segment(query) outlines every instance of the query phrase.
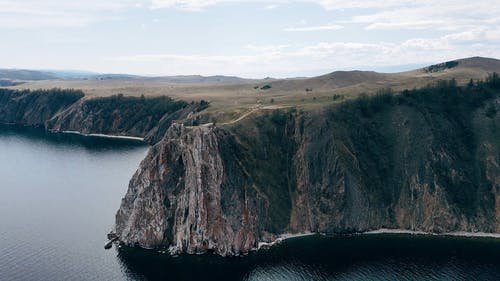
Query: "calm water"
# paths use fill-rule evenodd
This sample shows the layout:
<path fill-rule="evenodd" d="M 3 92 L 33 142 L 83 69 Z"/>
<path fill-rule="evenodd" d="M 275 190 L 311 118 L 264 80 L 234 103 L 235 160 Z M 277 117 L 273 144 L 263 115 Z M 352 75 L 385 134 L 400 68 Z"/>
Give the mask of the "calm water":
<path fill-rule="evenodd" d="M 0 126 L 0 280 L 365 280 L 500 280 L 500 240 L 392 235 L 362 236 L 327 238 L 321 236 L 301 238 L 288 241 L 269 250 L 255 253 L 243 258 L 222 258 L 212 255 L 171 257 L 153 251 L 125 248 L 104 251 L 105 236 L 112 226 L 115 213 L 126 190 L 128 181 L 146 152 L 147 147 L 126 141 L 93 138 L 56 134 L 48 134 L 38 130 Z"/>

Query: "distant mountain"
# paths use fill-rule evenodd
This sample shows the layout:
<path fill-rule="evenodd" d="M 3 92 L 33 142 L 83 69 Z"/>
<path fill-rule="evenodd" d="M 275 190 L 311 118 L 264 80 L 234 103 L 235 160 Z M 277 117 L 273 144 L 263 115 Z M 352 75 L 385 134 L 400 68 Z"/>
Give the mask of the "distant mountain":
<path fill-rule="evenodd" d="M 190 75 L 180 75 L 178 76 L 168 76 L 147 78 L 145 79 L 150 81 L 161 82 L 179 84 L 203 84 L 207 85 L 218 84 L 246 84 L 255 81 L 259 81 L 261 80 L 247 79 L 234 76 L 224 76 L 220 75 L 212 76 Z"/>
<path fill-rule="evenodd" d="M 441 66 L 441 70 L 450 70 L 455 68 L 459 70 L 467 69 L 476 71 L 479 70 L 489 72 L 500 71 L 500 60 L 492 58 L 478 57 L 471 57 L 469 58 L 459 59 L 442 63 L 436 65 L 432 65 L 425 68 L 424 67 L 424 71 L 437 66 Z"/>
<path fill-rule="evenodd" d="M 270 87 L 267 93 L 289 93 L 301 91 L 308 93 L 319 93 L 330 95 L 334 90 L 341 94 L 358 94 L 364 92 L 371 92 L 385 88 L 392 88 L 396 90 L 408 89 L 421 87 L 439 80 L 455 79 L 461 84 L 465 84 L 471 79 L 476 80 L 483 79 L 493 72 L 500 73 L 500 60 L 490 58 L 478 57 L 472 57 L 440 63 L 409 71 L 394 73 L 380 73 L 372 71 L 337 71 L 316 77 L 291 79 L 282 79 L 258 84 L 259 88 L 266 85 Z"/>
<path fill-rule="evenodd" d="M 75 79 L 80 79 L 87 78 L 92 76 L 96 76 L 100 75 L 100 73 L 88 71 L 72 70 L 41 70 L 43 71 L 54 75 L 58 77 L 58 78 Z"/>
<path fill-rule="evenodd" d="M 54 74 L 49 72 L 29 70 L 17 69 L 0 69 L 0 79 L 5 80 L 53 80 L 58 78 L 58 76 Z"/>
<path fill-rule="evenodd" d="M 151 82 L 155 82 L 179 84 L 202 84 L 206 85 L 225 84 L 244 84 L 259 80 L 248 79 L 232 76 L 224 76 L 220 75 L 212 76 L 190 75 L 166 76 L 150 77 L 127 74 L 105 74 L 87 71 L 71 70 L 34 70 L 12 69 L 0 69 L 0 80 L 4 81 L 3 86 L 9 85 L 11 80 L 31 81 L 50 80 L 109 80 L 113 79 L 118 80 L 130 80 L 137 79 Z"/>
<path fill-rule="evenodd" d="M 83 87 L 81 81 L 88 80 L 85 85 L 93 89 L 100 86 L 92 85 L 91 81 L 108 81 L 106 88 L 114 81 L 129 83 L 138 87 L 145 87 L 153 85 L 157 87 L 166 84 L 190 85 L 212 87 L 232 85 L 232 86 L 241 85 L 246 89 L 248 84 L 252 84 L 251 89 L 266 89 L 266 93 L 285 93 L 289 94 L 293 92 L 322 93 L 329 94 L 333 91 L 342 91 L 342 93 L 350 93 L 369 92 L 377 89 L 391 87 L 397 89 L 420 87 L 439 79 L 449 79 L 454 78 L 460 83 L 465 83 L 470 79 L 482 79 L 492 72 L 500 72 L 500 60 L 481 57 L 472 57 L 435 64 L 409 71 L 394 73 L 382 73 L 371 71 L 337 71 L 316 77 L 279 79 L 268 78 L 262 79 L 247 79 L 239 77 L 218 75 L 212 76 L 190 75 L 166 76 L 150 77 L 126 74 L 105 74 L 86 71 L 64 70 L 42 70 L 0 69 L 1 86 L 11 86 L 24 81 L 36 88 L 52 86 L 57 87 Z M 226 88 L 234 93 L 234 89 Z M 219 94 L 221 89 L 216 89 Z"/>

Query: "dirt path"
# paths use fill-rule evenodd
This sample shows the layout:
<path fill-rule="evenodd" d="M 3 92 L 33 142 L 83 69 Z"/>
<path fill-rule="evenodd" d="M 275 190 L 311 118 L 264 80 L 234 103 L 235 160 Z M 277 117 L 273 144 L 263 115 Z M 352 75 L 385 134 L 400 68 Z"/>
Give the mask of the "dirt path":
<path fill-rule="evenodd" d="M 221 123 L 221 125 L 227 125 L 236 123 L 240 121 L 257 111 L 264 110 L 274 110 L 283 108 L 287 108 L 291 106 L 288 106 L 273 105 L 271 106 L 257 106 L 246 112 L 240 116 L 236 119 L 229 121 L 230 122 Z"/>

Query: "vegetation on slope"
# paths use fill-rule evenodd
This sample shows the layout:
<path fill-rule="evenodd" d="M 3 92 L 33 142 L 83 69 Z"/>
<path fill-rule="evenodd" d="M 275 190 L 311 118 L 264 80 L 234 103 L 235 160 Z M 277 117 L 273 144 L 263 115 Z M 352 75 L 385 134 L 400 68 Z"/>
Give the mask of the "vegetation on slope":
<path fill-rule="evenodd" d="M 388 207 L 398 200 L 401 187 L 407 179 L 400 172 L 402 166 L 414 165 L 421 172 L 425 165 L 435 173 L 435 183 L 445 188 L 449 201 L 465 214 L 470 215 L 483 207 L 493 204 L 493 197 L 487 195 L 492 186 L 485 178 L 484 160 L 478 159 L 478 149 L 483 143 L 479 143 L 474 120 L 477 110 L 486 106 L 486 101 L 500 97 L 500 78 L 496 73 L 489 76 L 486 81 L 470 82 L 467 86 L 459 87 L 455 80 L 441 81 L 434 85 L 412 90 L 406 90 L 396 95 L 389 90 L 383 91 L 372 97 L 363 96 L 327 110 L 328 120 L 333 123 L 334 139 L 343 143 L 354 156 L 359 167 L 349 167 L 353 171 L 359 170 L 358 176 L 364 180 L 363 184 L 371 194 L 377 195 L 383 206 Z M 484 117 L 486 121 L 496 115 L 496 102 L 488 102 Z M 402 159 L 399 151 L 412 150 L 414 155 L 408 159 Z M 424 121 L 417 127 L 412 123 L 421 116 Z M 405 134 L 412 134 L 411 138 L 403 141 Z M 396 125 L 400 122 L 404 122 L 402 129 Z M 312 180 L 317 180 L 319 175 L 312 175 Z M 433 186 L 431 178 L 424 180 Z M 450 157 L 452 162 L 441 158 Z M 311 170 L 316 171 L 321 167 L 316 167 Z M 458 171 L 456 176 L 453 171 Z"/>
<path fill-rule="evenodd" d="M 424 68 L 424 71 L 429 73 L 442 71 L 446 69 L 450 69 L 455 67 L 458 66 L 459 62 L 457 61 L 448 61 L 448 62 L 432 65 L 428 67 Z"/>
<path fill-rule="evenodd" d="M 204 101 L 187 103 L 183 101 L 177 101 L 165 96 L 155 97 L 134 97 L 119 95 L 90 99 L 83 99 L 84 93 L 79 90 L 65 90 L 57 89 L 32 91 L 28 90 L 20 90 L 0 89 L 0 122 L 27 125 L 42 126 L 48 129 L 59 131 L 78 131 L 84 133 L 97 133 L 147 137 L 149 142 L 154 143 L 161 138 L 168 127 L 176 120 L 185 118 L 192 112 L 198 112 L 208 107 L 208 102 Z"/>
<path fill-rule="evenodd" d="M 84 97 L 83 91 L 70 89 L 64 90 L 60 89 L 40 90 L 33 90 L 35 91 L 25 90 L 19 91 L 0 88 L 0 122 L 5 123 L 16 123 L 30 125 L 41 126 L 56 113 L 68 107 Z"/>
<path fill-rule="evenodd" d="M 278 232 L 286 227 L 290 221 L 291 203 L 290 197 L 295 187 L 293 164 L 293 157 L 296 150 L 296 144 L 293 135 L 295 126 L 293 117 L 289 111 L 275 110 L 249 122 L 239 122 L 232 128 L 232 132 L 238 136 L 239 143 L 241 144 L 241 164 L 250 175 L 254 184 L 260 193 L 264 195 L 268 202 L 272 202 L 269 207 L 267 221 L 265 222 L 267 229 Z"/>
<path fill-rule="evenodd" d="M 389 90 L 384 90 L 373 96 L 366 95 L 328 107 L 320 112 L 297 112 L 292 109 L 283 109 L 259 113 L 228 127 L 239 143 L 242 152 L 239 158 L 255 186 L 269 201 L 269 215 L 265 224 L 271 231 L 284 230 L 290 222 L 291 212 L 297 192 L 308 192 L 312 208 L 318 208 L 310 213 L 318 216 L 313 229 L 327 230 L 320 227 L 329 223 L 320 215 L 327 215 L 336 231 L 348 226 L 355 230 L 364 227 L 370 227 L 369 219 L 378 218 L 381 225 L 396 219 L 391 217 L 406 190 L 410 190 L 411 199 L 420 196 L 411 178 L 433 190 L 437 186 L 444 188 L 447 201 L 460 213 L 470 217 L 482 212 L 491 215 L 493 209 L 493 197 L 488 195 L 491 189 L 491 184 L 485 175 L 484 160 L 478 151 L 483 140 L 479 140 L 476 117 L 479 109 L 483 108 L 481 120 L 494 120 L 498 106 L 492 99 L 500 97 L 500 77 L 493 73 L 486 81 L 472 82 L 465 86 L 458 86 L 455 80 L 444 81 L 418 89 L 406 90 L 396 94 Z M 301 164 L 297 157 L 299 146 L 303 146 L 305 158 Z M 299 166 L 306 169 L 307 178 L 301 178 L 295 169 Z M 297 181 L 301 181 L 307 185 L 308 191 L 297 191 Z M 377 209 L 380 214 L 366 212 L 363 208 Z M 332 220 L 343 216 L 351 216 L 342 222 Z"/>

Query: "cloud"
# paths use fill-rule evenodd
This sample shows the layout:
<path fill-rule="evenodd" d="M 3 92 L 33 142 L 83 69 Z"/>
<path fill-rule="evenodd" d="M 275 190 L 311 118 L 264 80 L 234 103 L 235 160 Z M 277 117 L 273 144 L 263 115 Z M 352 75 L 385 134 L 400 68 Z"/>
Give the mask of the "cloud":
<path fill-rule="evenodd" d="M 240 55 L 223 55 L 157 54 L 147 54 L 115 57 L 109 59 L 113 61 L 113 65 L 122 65 L 135 68 L 142 67 L 164 74 L 194 74 L 213 75 L 217 74 L 236 75 L 251 77 L 275 76 L 280 77 L 299 75 L 316 75 L 339 69 L 362 69 L 391 66 L 440 62 L 459 58 L 480 55 L 478 56 L 500 57 L 500 31 L 487 28 L 458 32 L 450 32 L 444 35 L 432 37 L 418 37 L 394 41 L 367 42 L 327 41 L 300 46 L 295 44 L 259 45 L 250 45 L 245 48 Z"/>
<path fill-rule="evenodd" d="M 0 27 L 4 27 L 50 26 L 82 26 L 101 21 L 113 20 L 118 17 L 117 13 L 148 7 L 155 10 L 173 8 L 188 11 L 201 11 L 210 7 L 226 4 L 236 5 L 244 3 L 250 3 L 263 4 L 265 9 L 274 9 L 280 6 L 296 4 L 303 4 L 318 5 L 329 11 L 336 11 L 349 9 L 356 12 L 355 16 L 343 22 L 350 24 L 363 24 L 367 30 L 421 29 L 432 28 L 440 30 L 457 30 L 474 27 L 480 24 L 489 25 L 498 25 L 500 21 L 500 5 L 491 0 L 477 0 L 472 2 L 467 0 L 444 0 L 440 1 L 428 0 L 388 0 L 384 1 L 366 0 L 275 0 L 270 2 L 263 0 L 110 0 L 102 1 L 98 0 L 78 1 L 52 0 L 39 1 L 35 0 L 0 0 Z M 307 29 L 298 26 L 296 31 L 314 31 L 314 28 Z M 332 30 L 326 27 L 317 30 Z"/>
<path fill-rule="evenodd" d="M 488 0 L 477 0 L 473 2 L 461 0 L 453 0 L 431 1 L 423 0 L 421 1 L 416 1 L 412 4 L 404 5 L 393 5 L 381 6 L 371 12 L 359 13 L 343 23 L 349 23 L 364 24 L 367 30 L 419 29 L 425 29 L 430 28 L 440 30 L 459 30 L 467 29 L 483 25 L 491 25 L 499 23 L 500 6 L 494 4 Z"/>
<path fill-rule="evenodd" d="M 316 1 L 312 0 L 314 1 L 310 1 L 318 4 L 329 10 L 357 9 L 382 8 L 389 8 L 403 6 L 414 3 L 416 1 L 404 0 L 387 0 L 383 1 L 375 0 L 354 0 L 350 1 L 342 0 L 320 0 Z M 423 2 L 428 2 L 425 0 L 423 0 Z"/>
<path fill-rule="evenodd" d="M 275 4 L 269 4 L 271 5 L 266 5 L 265 8 L 267 10 L 271 10 L 275 9 L 279 7 L 279 5 Z"/>
<path fill-rule="evenodd" d="M 450 43 L 446 40 L 430 38 L 414 38 L 405 41 L 401 44 L 400 48 L 407 51 L 437 51 L 435 52 L 441 51 L 445 51 L 450 49 Z"/>
<path fill-rule="evenodd" d="M 226 1 L 208 0 L 151 0 L 151 8 L 153 9 L 170 8 L 174 7 L 186 10 L 195 11 L 199 11 L 206 7 L 218 4 Z"/>
<path fill-rule="evenodd" d="M 318 5 L 328 10 L 358 9 L 377 8 L 383 8 L 403 6 L 414 3 L 414 1 L 408 0 L 387 0 L 383 1 L 369 0 L 354 0 L 350 1 L 342 0 L 276 0 L 267 6 L 274 8 L 279 4 L 308 3 Z M 162 8 L 171 8 L 173 7 L 187 10 L 198 11 L 210 6 L 226 3 L 267 3 L 270 1 L 260 0 L 205 0 L 207 1 L 199 0 L 152 0 L 151 7 L 155 9 Z M 426 2 L 431 2 L 428 0 L 422 0 Z"/>
<path fill-rule="evenodd" d="M 345 28 L 341 25 L 321 25 L 319 26 L 307 26 L 293 27 L 285 28 L 284 31 L 291 32 L 311 32 L 316 31 L 339 30 Z"/>
<path fill-rule="evenodd" d="M 318 5 L 329 11 L 347 10 L 356 11 L 356 15 L 340 23 L 349 24 L 362 24 L 366 30 L 421 30 L 430 28 L 440 30 L 461 30 L 473 28 L 483 25 L 493 25 L 497 28 L 500 23 L 500 5 L 491 0 L 478 0 L 474 1 L 464 0 L 443 0 L 439 1 L 431 0 L 387 0 L 383 1 L 377 0 L 277 0 L 271 2 L 260 0 L 151 0 L 150 7 L 154 9 L 169 8 L 176 8 L 191 11 L 200 11 L 209 7 L 223 4 L 264 3 L 266 8 L 271 9 L 281 6 L 300 3 L 305 4 Z M 286 31 L 306 31 L 329 30 L 337 29 L 337 25 L 314 27 L 289 27 Z"/>
<path fill-rule="evenodd" d="M 222 42 L 210 42 L 196 50 L 197 54 L 183 53 L 184 49 L 193 50 L 193 46 L 184 47 L 182 40 L 177 40 L 174 48 L 159 39 L 156 45 L 148 42 L 118 49 L 120 54 L 129 54 L 106 59 L 101 65 L 111 71 L 122 72 L 128 70 L 146 73 L 175 74 L 213 74 L 246 75 L 255 77 L 270 76 L 285 76 L 292 72 L 298 75 L 315 74 L 338 69 L 435 62 L 476 55 L 500 57 L 500 6 L 493 0 L 477 0 L 473 1 L 459 0 L 388 0 L 384 1 L 364 0 L 271 0 L 105 0 L 70 1 L 62 0 L 0 0 L 0 29 L 30 28 L 35 30 L 45 28 L 75 28 L 101 24 L 111 21 L 124 20 L 130 17 L 142 18 L 146 24 L 143 32 L 158 32 L 163 24 L 169 23 L 160 9 L 174 9 L 178 12 L 200 12 L 223 4 L 237 10 L 242 3 L 253 3 L 262 9 L 282 8 L 288 5 L 300 10 L 306 5 L 324 8 L 320 16 L 313 18 L 316 14 L 300 13 L 301 22 L 293 22 L 289 14 L 283 17 L 276 13 L 276 19 L 265 25 L 266 36 L 259 36 L 258 40 L 246 35 Z M 174 26 L 184 36 L 195 36 L 206 30 L 181 32 L 192 23 L 182 23 L 187 25 Z M 102 53 L 100 48 L 90 49 L 87 60 L 92 67 L 94 62 L 90 58 Z M 233 28 L 238 33 L 240 23 L 235 20 Z M 295 32 L 294 36 L 287 36 L 279 31 Z M 319 33 L 343 29 L 343 32 Z M 248 26 L 242 25 L 242 35 Z M 75 46 L 84 55 L 86 51 Z M 224 31 L 225 27 L 221 26 L 219 31 Z M 217 32 L 215 25 L 211 31 Z M 207 55 L 216 51 L 216 55 Z M 9 60 L 8 54 L 3 60 Z M 143 52 L 134 53 L 138 49 Z"/>
<path fill-rule="evenodd" d="M 5 0 L 0 0 L 0 28 L 30 28 L 53 27 L 80 27 L 95 23 L 102 21 L 116 20 L 122 18 L 116 13 L 137 7 L 138 2 L 133 0 L 114 0 L 100 1 L 96 0 L 80 1 L 47 0 L 43 1 L 29 0 L 23 1 Z"/>

